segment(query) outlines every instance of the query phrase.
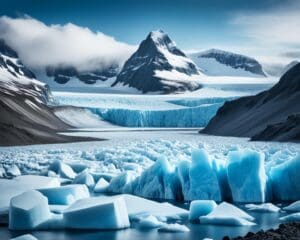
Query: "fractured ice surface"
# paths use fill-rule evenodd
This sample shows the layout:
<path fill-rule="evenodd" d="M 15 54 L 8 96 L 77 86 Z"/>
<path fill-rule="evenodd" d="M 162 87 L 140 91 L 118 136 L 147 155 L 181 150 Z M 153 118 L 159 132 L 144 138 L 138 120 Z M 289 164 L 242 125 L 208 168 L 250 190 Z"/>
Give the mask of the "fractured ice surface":
<path fill-rule="evenodd" d="M 254 218 L 245 212 L 231 204 L 224 202 L 223 202 L 215 208 L 212 212 L 205 216 L 201 216 L 200 219 L 200 223 L 206 224 L 223 225 L 243 226 L 244 225 L 255 225 L 254 220 Z"/>
<path fill-rule="evenodd" d="M 63 205 L 67 205 L 71 204 L 77 200 L 84 198 L 88 198 L 90 195 L 86 185 L 78 184 L 71 184 L 73 185 L 68 185 L 59 187 L 51 188 L 46 188 L 38 189 L 38 191 L 48 198 L 49 205 L 50 204 Z"/>
<path fill-rule="evenodd" d="M 122 197 L 115 197 L 107 198 L 96 197 L 92 198 L 88 198 L 79 200 L 74 203 L 68 208 L 64 211 L 63 216 L 66 228 L 87 229 L 120 229 L 129 227 L 129 222 L 127 210 L 126 205 Z"/>
<path fill-rule="evenodd" d="M 198 221 L 200 216 L 204 216 L 212 212 L 217 205 L 215 201 L 211 200 L 195 200 L 190 203 L 189 216 L 189 220 L 194 221 Z"/>
<path fill-rule="evenodd" d="M 64 178 L 73 179 L 75 178 L 76 174 L 70 166 L 58 160 L 57 160 L 53 162 L 52 163 L 49 168 L 51 170 L 57 173 L 60 177 Z"/>
<path fill-rule="evenodd" d="M 9 217 L 9 229 L 14 230 L 32 230 L 36 228 L 45 221 L 50 218 L 51 214 L 49 209 L 48 202 L 47 198 L 39 192 L 35 190 L 31 190 L 26 192 L 12 198 L 10 202 Z"/>

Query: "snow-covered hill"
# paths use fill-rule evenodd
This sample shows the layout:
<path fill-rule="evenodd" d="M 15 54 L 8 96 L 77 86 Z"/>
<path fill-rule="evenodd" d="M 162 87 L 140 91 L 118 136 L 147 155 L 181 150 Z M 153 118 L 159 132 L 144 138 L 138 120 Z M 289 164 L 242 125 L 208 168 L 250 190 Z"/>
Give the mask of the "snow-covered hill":
<path fill-rule="evenodd" d="M 194 62 L 185 55 L 182 51 L 177 48 L 175 43 L 171 40 L 167 34 L 160 30 L 156 31 L 150 32 L 146 39 L 141 43 L 137 51 L 126 61 L 113 86 L 118 85 L 128 85 L 144 92 L 161 92 L 165 93 L 185 91 L 188 90 L 192 91 L 201 87 L 199 81 L 201 78 L 201 74 Z"/>
<path fill-rule="evenodd" d="M 247 56 L 221 50 L 215 49 L 211 49 L 206 51 L 195 53 L 190 54 L 189 56 L 206 75 L 213 76 L 235 76 L 256 77 L 266 77 L 266 76 L 260 63 L 256 60 Z"/>

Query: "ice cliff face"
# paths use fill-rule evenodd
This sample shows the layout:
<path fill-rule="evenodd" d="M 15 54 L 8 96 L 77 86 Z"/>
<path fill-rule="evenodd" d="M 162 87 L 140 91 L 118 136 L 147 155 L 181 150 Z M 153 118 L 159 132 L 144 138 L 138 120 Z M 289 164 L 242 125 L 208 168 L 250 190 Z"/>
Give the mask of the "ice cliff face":
<path fill-rule="evenodd" d="M 197 64 L 197 66 L 203 70 L 205 74 L 209 75 L 218 76 L 247 76 L 266 77 L 266 76 L 260 63 L 256 60 L 247 56 L 242 55 L 226 51 L 215 49 L 211 49 L 206 51 L 190 54 L 191 59 Z"/>
<path fill-rule="evenodd" d="M 189 90 L 191 91 L 200 88 L 201 86 L 198 80 L 201 79 L 201 75 L 195 64 L 179 49 L 177 48 L 175 43 L 171 40 L 167 34 L 160 30 L 156 31 L 150 32 L 146 39 L 141 43 L 137 51 L 126 61 L 113 86 L 121 84 L 136 88 L 144 92 L 155 92 L 157 91 L 165 93 L 184 91 Z"/>

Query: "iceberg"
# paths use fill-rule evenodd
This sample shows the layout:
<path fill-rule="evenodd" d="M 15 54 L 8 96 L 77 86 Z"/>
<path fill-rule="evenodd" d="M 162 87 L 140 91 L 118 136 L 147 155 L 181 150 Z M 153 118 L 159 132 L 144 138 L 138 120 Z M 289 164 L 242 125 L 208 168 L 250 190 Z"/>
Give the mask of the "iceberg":
<path fill-rule="evenodd" d="M 6 174 L 8 177 L 13 177 L 20 176 L 21 174 L 21 172 L 17 165 L 15 165 L 15 164 L 11 166 L 7 169 Z"/>
<path fill-rule="evenodd" d="M 175 224 L 165 224 L 160 228 L 157 230 L 160 232 L 167 232 L 174 233 L 185 232 L 189 232 L 190 230 L 185 225 L 181 225 L 177 223 L 173 223 Z"/>
<path fill-rule="evenodd" d="M 76 175 L 76 174 L 70 166 L 64 163 L 59 160 L 53 161 L 49 168 L 49 170 L 50 170 L 58 174 L 59 174 L 60 177 L 70 179 L 74 179 Z"/>
<path fill-rule="evenodd" d="M 245 207 L 246 207 L 248 211 L 259 212 L 269 212 L 273 213 L 281 211 L 280 210 L 280 208 L 275 205 L 271 203 L 263 203 L 261 204 L 246 204 Z"/>
<path fill-rule="evenodd" d="M 275 200 L 284 201 L 295 201 L 300 199 L 300 173 L 299 175 L 300 169 L 300 155 L 299 155 L 293 159 L 278 165 L 271 168 L 270 172 L 270 176 L 272 183 L 273 197 L 274 195 Z"/>
<path fill-rule="evenodd" d="M 300 212 L 296 212 L 298 213 L 294 213 L 280 218 L 279 220 L 283 222 L 299 222 L 300 220 Z"/>
<path fill-rule="evenodd" d="M 93 188 L 95 184 L 95 182 L 93 176 L 86 170 L 82 171 L 81 173 L 77 174 L 73 181 L 73 184 L 83 184 L 87 186 L 89 188 Z"/>
<path fill-rule="evenodd" d="M 54 188 L 45 188 L 39 189 L 37 190 L 43 194 L 43 195 L 47 197 L 49 204 L 60 205 L 67 205 L 71 204 L 77 200 L 84 198 L 88 198 L 90 196 L 89 191 L 86 186 L 87 185 L 77 184 L 70 184 L 72 185 L 68 185 Z"/>
<path fill-rule="evenodd" d="M 245 212 L 231 204 L 224 202 L 223 202 L 215 208 L 212 212 L 205 216 L 202 216 L 198 219 L 200 219 L 200 223 L 205 224 L 221 225 L 242 226 L 249 226 L 254 225 L 256 224 L 252 221 L 256 220 L 251 216 Z"/>
<path fill-rule="evenodd" d="M 131 182 L 135 179 L 135 175 L 134 172 L 130 171 L 126 171 L 113 178 L 111 180 L 107 189 L 108 192 L 117 193 L 125 193 L 125 188 L 130 188 L 130 186 Z M 131 190 L 126 190 L 126 192 L 130 191 Z"/>
<path fill-rule="evenodd" d="M 265 173 L 264 164 L 264 154 L 254 151 L 245 149 L 246 150 L 241 150 L 233 151 L 229 152 L 227 171 L 229 185 L 232 193 L 232 198 L 234 202 L 242 202 L 240 203 L 249 202 L 251 203 L 256 202 L 265 202 L 266 198 L 267 186 L 267 178 Z"/>
<path fill-rule="evenodd" d="M 97 193 L 102 193 L 107 192 L 107 187 L 108 189 L 109 184 L 105 179 L 101 177 L 96 184 L 94 188 L 94 192 Z"/>
<path fill-rule="evenodd" d="M 129 220 L 126 205 L 124 199 L 121 197 L 112 197 L 108 198 L 98 197 L 93 197 L 79 200 L 74 203 L 68 208 L 64 211 L 63 216 L 64 221 L 67 228 L 85 229 L 120 229 L 130 227 Z"/>
<path fill-rule="evenodd" d="M 300 212 L 300 200 L 299 200 L 295 202 L 294 202 L 291 204 L 283 208 L 284 211 L 299 212 Z"/>
<path fill-rule="evenodd" d="M 217 173 L 213 166 L 212 160 L 210 158 L 207 152 L 203 149 L 202 149 L 192 151 L 192 163 L 189 171 L 190 185 L 190 189 L 188 193 L 188 196 L 184 196 L 185 200 L 197 200 L 201 199 L 206 200 L 212 200 L 221 201 L 222 199 Z"/>
<path fill-rule="evenodd" d="M 31 230 L 36 229 L 39 225 L 48 220 L 51 216 L 50 209 L 49 211 L 48 201 L 46 197 L 39 192 L 35 190 L 31 190 L 12 198 L 10 202 L 9 217 L 9 229 L 14 230 Z"/>
<path fill-rule="evenodd" d="M 162 222 L 158 220 L 155 216 L 150 215 L 146 217 L 141 219 L 138 224 L 138 228 L 143 229 L 149 229 L 158 228 L 162 226 L 163 224 Z"/>
<path fill-rule="evenodd" d="M 199 221 L 199 217 L 202 216 L 204 216 L 208 214 L 214 210 L 217 205 L 215 201 L 211 200 L 195 200 L 190 203 L 189 218 L 190 221 Z"/>

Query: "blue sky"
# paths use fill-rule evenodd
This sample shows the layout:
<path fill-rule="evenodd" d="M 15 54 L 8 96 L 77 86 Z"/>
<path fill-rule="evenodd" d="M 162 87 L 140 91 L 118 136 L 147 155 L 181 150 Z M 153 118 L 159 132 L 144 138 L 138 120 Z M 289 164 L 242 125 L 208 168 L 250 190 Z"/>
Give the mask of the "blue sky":
<path fill-rule="evenodd" d="M 200 50 L 214 47 L 246 54 L 268 61 L 279 62 L 283 59 L 289 60 L 286 53 L 292 53 L 293 57 L 300 55 L 299 47 L 300 37 L 299 26 L 300 4 L 298 0 L 191 0 L 97 0 L 42 0 L 10 0 L 1 2 L 0 14 L 16 18 L 21 17 L 25 14 L 48 25 L 55 24 L 63 25 L 70 22 L 77 25 L 112 36 L 119 41 L 133 45 L 137 45 L 151 30 L 162 29 L 169 34 L 179 47 L 187 51 Z"/>

